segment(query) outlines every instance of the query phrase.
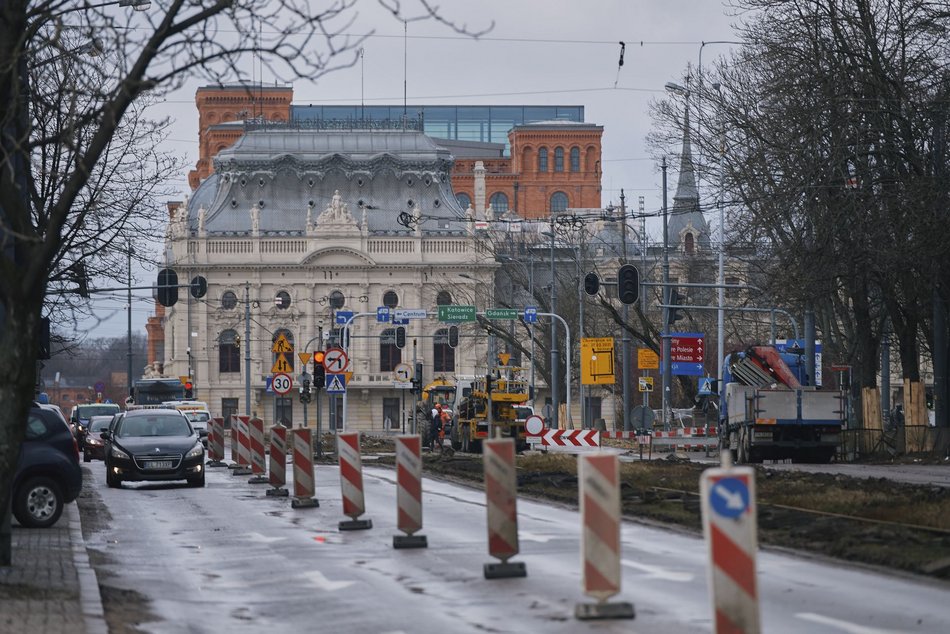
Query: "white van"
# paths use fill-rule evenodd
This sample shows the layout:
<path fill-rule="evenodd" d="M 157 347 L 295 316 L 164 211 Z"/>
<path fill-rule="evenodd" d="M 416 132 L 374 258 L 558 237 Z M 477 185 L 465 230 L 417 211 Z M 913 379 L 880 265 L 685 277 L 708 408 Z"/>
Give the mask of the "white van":
<path fill-rule="evenodd" d="M 198 432 L 203 444 L 207 445 L 208 426 L 211 418 L 211 414 L 208 408 L 207 403 L 199 401 L 164 401 L 161 406 L 179 410 L 184 414 L 191 424 L 194 429 Z"/>

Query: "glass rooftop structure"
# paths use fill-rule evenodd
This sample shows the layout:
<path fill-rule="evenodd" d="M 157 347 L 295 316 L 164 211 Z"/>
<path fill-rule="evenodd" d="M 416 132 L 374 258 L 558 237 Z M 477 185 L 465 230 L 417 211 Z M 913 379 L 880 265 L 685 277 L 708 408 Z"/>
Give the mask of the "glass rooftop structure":
<path fill-rule="evenodd" d="M 502 106 L 480 105 L 409 105 L 404 110 L 409 119 L 423 118 L 424 132 L 431 137 L 455 140 L 506 144 L 505 154 L 509 156 L 508 133 L 515 125 L 557 120 L 584 123 L 584 107 L 567 105 L 508 105 Z M 401 120 L 404 113 L 403 105 L 296 105 L 292 105 L 291 116 L 293 120 L 302 121 L 322 119 L 329 120 Z"/>

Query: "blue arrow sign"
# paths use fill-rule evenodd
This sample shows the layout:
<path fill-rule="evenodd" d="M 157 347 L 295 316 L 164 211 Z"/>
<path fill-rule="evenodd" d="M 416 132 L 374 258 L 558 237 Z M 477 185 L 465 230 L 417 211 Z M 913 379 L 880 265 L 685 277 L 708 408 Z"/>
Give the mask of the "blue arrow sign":
<path fill-rule="evenodd" d="M 376 313 L 376 318 L 377 322 L 382 323 L 388 323 L 390 320 L 390 308 L 384 306 L 382 307 L 378 307 Z"/>
<path fill-rule="evenodd" d="M 346 393 L 346 376 L 343 374 L 326 374 L 326 385 L 325 390 L 328 394 L 333 393 Z"/>
<path fill-rule="evenodd" d="M 353 317 L 354 313 L 353 311 L 337 311 L 335 314 L 335 323 L 338 325 L 344 325 Z"/>
<path fill-rule="evenodd" d="M 526 307 L 524 310 L 524 321 L 527 323 L 536 323 L 538 319 L 537 311 L 537 307 Z"/>
<path fill-rule="evenodd" d="M 703 377 L 698 380 L 698 387 L 697 394 L 702 395 L 710 395 L 714 392 L 714 387 L 713 385 L 716 380 L 711 377 Z"/>
<path fill-rule="evenodd" d="M 749 507 L 749 490 L 745 482 L 740 479 L 732 477 L 727 477 L 716 482 L 710 489 L 710 505 L 715 512 L 724 517 L 734 519 L 742 515 Z"/>
<path fill-rule="evenodd" d="M 671 373 L 674 375 L 697 376 L 702 376 L 704 373 L 703 363 L 699 362 L 671 362 Z"/>

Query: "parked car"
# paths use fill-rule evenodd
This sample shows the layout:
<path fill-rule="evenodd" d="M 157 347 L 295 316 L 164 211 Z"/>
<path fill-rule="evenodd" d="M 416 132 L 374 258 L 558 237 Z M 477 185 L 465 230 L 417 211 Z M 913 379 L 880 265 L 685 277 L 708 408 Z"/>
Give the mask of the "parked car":
<path fill-rule="evenodd" d="M 186 480 L 190 486 L 201 487 L 205 485 L 204 459 L 205 451 L 198 434 L 183 414 L 173 409 L 128 410 L 111 431 L 104 432 L 99 436 L 109 444 L 105 457 L 108 487 L 119 488 L 123 481 L 163 481 Z"/>
<path fill-rule="evenodd" d="M 78 445 L 67 424 L 55 411 L 34 405 L 30 410 L 13 480 L 13 514 L 22 526 L 44 528 L 55 524 L 61 516 L 64 506 L 77 498 L 82 486 L 82 474 L 79 462 Z"/>
<path fill-rule="evenodd" d="M 84 440 L 83 444 L 81 448 L 84 462 L 89 462 L 93 459 L 104 460 L 104 448 L 105 442 L 101 437 L 101 433 L 109 429 L 114 416 L 93 416 L 90 420 Z"/>

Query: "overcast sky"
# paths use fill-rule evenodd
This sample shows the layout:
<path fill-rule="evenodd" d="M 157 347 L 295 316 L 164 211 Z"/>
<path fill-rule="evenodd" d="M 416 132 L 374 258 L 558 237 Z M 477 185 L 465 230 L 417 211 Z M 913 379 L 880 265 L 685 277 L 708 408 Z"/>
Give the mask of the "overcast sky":
<path fill-rule="evenodd" d="M 618 204 L 622 187 L 629 207 L 636 211 L 638 197 L 643 195 L 647 212 L 661 209 L 660 169 L 650 157 L 644 141 L 650 126 L 648 103 L 663 96 L 666 81 L 680 81 L 687 64 L 697 65 L 702 42 L 735 39 L 733 10 L 718 0 L 444 0 L 437 2 L 444 16 L 477 31 L 495 21 L 491 32 L 475 41 L 435 22 L 409 22 L 407 39 L 403 39 L 403 25 L 371 0 L 357 2 L 360 15 L 348 33 L 376 32 L 363 45 L 363 62 L 311 82 L 294 82 L 294 103 L 357 104 L 363 99 L 367 105 L 402 103 L 405 45 L 407 98 L 409 104 L 559 104 L 584 106 L 586 120 L 603 126 L 603 205 Z M 174 120 L 169 146 L 193 167 L 197 160 L 198 137 L 195 89 L 204 82 L 194 81 L 151 110 L 154 117 L 170 116 Z M 84 322 L 83 327 L 94 337 L 125 336 L 127 329 L 123 302 L 98 298 L 93 305 L 100 320 Z M 144 333 L 144 324 L 153 307 L 144 290 L 133 304 L 133 331 Z M 709 44 L 702 48 L 703 67 L 730 49 L 728 45 Z M 138 285 L 154 282 L 155 270 L 136 272 Z M 262 79 L 253 60 L 247 59 L 246 79 Z M 182 198 L 190 192 L 185 171 L 176 184 Z M 670 188 L 675 184 L 677 156 L 671 156 Z M 627 43 L 623 67 L 618 69 L 620 41 Z M 662 227 L 658 222 L 648 225 L 648 232 L 658 236 Z M 264 68 L 263 82 L 274 83 L 274 77 Z M 403 0 L 403 6 L 412 12 L 413 0 Z"/>

